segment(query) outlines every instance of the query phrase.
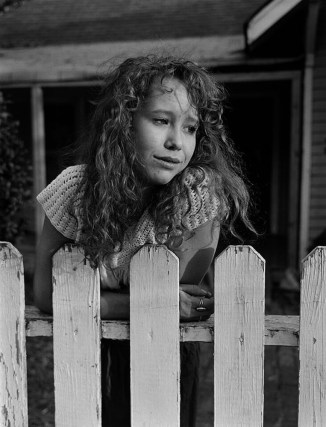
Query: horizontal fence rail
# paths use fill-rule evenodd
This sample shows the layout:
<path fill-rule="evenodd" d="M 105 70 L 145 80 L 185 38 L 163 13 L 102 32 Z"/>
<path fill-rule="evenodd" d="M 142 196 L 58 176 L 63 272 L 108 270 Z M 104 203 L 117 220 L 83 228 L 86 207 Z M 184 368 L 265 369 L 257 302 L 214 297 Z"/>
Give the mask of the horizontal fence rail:
<path fill-rule="evenodd" d="M 290 346 L 299 347 L 299 316 L 293 315 L 265 315 L 264 342 L 265 345 L 279 346 Z M 209 343 L 214 341 L 214 314 L 211 318 L 204 322 L 194 322 L 180 323 L 179 328 L 180 342 L 187 342 L 196 341 Z M 26 336 L 31 337 L 44 336 L 49 337 L 53 336 L 53 317 L 43 313 L 33 306 L 26 306 L 25 319 L 26 317 Z M 117 321 L 101 320 L 101 338 L 120 340 L 130 340 L 130 325 L 129 321 Z"/>
<path fill-rule="evenodd" d="M 255 250 L 248 246 L 230 246 L 215 260 L 215 315 L 205 322 L 179 323 L 179 306 L 178 259 L 164 247 L 148 246 L 141 249 L 132 260 L 130 274 L 131 311 L 129 321 L 100 321 L 100 281 L 98 271 L 92 269 L 81 250 L 73 245 L 67 245 L 56 253 L 53 260 L 53 317 L 42 313 L 34 307 L 25 307 L 22 257 L 10 243 L 0 243 L 0 426 L 27 426 L 27 378 L 25 337 L 53 336 L 54 350 L 55 416 L 56 426 L 101 426 L 101 388 L 100 339 L 107 338 L 118 340 L 130 340 L 131 354 L 131 400 L 132 426 L 179 426 L 180 398 L 180 365 L 179 342 L 195 341 L 214 342 L 215 426 L 263 426 L 263 389 L 264 345 L 298 346 L 300 356 L 299 427 L 326 426 L 326 349 L 323 338 L 326 332 L 326 247 L 318 247 L 302 261 L 300 316 L 264 315 L 264 300 L 265 262 Z"/>

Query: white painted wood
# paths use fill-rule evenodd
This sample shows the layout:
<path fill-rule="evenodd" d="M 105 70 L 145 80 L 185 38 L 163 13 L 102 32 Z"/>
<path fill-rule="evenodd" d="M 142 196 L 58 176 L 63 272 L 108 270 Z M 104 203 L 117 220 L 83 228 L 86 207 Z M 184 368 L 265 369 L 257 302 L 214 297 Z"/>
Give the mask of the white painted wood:
<path fill-rule="evenodd" d="M 262 9 L 251 18 L 248 24 L 246 31 L 247 40 L 249 44 L 253 43 L 257 39 L 283 17 L 292 10 L 295 6 L 299 4 L 302 0 L 272 0 L 265 5 Z"/>
<path fill-rule="evenodd" d="M 299 383 L 299 416 L 298 423 L 299 427 L 305 427 L 309 426 L 322 427 L 326 425 L 326 348 L 325 344 L 326 328 L 326 247 L 317 247 L 302 262 L 301 298 L 300 317 L 300 339 L 299 354 L 300 360 Z"/>
<path fill-rule="evenodd" d="M 131 351 L 131 401 L 132 405 L 131 414 L 132 426 L 154 427 L 172 427 L 179 426 L 180 400 L 180 362 L 179 339 L 179 265 L 178 258 L 164 247 L 148 246 L 141 249 L 132 259 L 130 270 L 130 329 Z"/>
<path fill-rule="evenodd" d="M 25 311 L 25 315 L 26 335 L 27 337 L 48 336 L 53 336 L 53 317 L 40 311 L 39 309 L 33 306 L 26 306 Z"/>
<path fill-rule="evenodd" d="M 54 357 L 55 405 L 55 417 L 56 427 L 101 427 L 101 389 L 100 342 L 100 288 L 98 271 L 91 268 L 83 253 L 75 245 L 65 245 L 64 249 L 60 249 L 53 258 L 53 325 Z"/>
<path fill-rule="evenodd" d="M 28 426 L 27 399 L 27 381 L 24 308 L 25 307 L 24 290 L 24 273 L 22 256 L 10 243 L 0 242 L 0 352 L 0 425 L 5 427 L 16 426 L 23 427 Z"/>
<path fill-rule="evenodd" d="M 265 345 L 271 345 L 275 346 L 279 345 L 284 346 L 299 346 L 299 316 L 275 315 L 265 315 Z"/>
<path fill-rule="evenodd" d="M 265 262 L 257 252 L 249 246 L 229 246 L 218 258 L 215 263 L 215 332 L 214 355 L 215 427 L 238 426 L 254 427 L 263 425 L 263 372 L 264 350 L 264 294 Z"/>

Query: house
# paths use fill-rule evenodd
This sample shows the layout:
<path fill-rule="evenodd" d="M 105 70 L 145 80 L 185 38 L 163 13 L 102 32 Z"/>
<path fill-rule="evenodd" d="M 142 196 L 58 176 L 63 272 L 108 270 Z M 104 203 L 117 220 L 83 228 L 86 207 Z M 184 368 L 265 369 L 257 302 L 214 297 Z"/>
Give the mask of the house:
<path fill-rule="evenodd" d="M 13 100 L 13 110 L 20 122 L 23 135 L 32 157 L 34 173 L 34 195 L 38 194 L 57 174 L 62 167 L 58 161 L 60 151 L 71 144 L 82 132 L 100 83 L 98 76 L 111 64 L 128 57 L 157 51 L 185 55 L 208 68 L 219 80 L 224 82 L 230 95 L 227 123 L 231 136 L 239 150 L 243 153 L 250 179 L 254 185 L 260 211 L 256 214 L 258 226 L 266 231 L 263 242 L 276 267 L 297 266 L 310 244 L 326 227 L 326 25 L 326 3 L 319 0 L 255 0 L 152 0 L 109 1 L 97 0 L 93 2 L 66 0 L 27 0 L 16 7 L 12 7 L 0 16 L 0 89 Z M 39 234 L 43 215 L 39 206 L 34 203 L 30 214 L 33 218 L 32 236 Z"/>

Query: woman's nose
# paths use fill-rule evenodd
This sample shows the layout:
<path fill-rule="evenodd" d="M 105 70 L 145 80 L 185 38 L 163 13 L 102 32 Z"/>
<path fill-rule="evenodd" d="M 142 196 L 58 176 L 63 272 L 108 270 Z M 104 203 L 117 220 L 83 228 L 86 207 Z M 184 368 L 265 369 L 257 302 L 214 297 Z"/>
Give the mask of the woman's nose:
<path fill-rule="evenodd" d="M 180 130 L 175 128 L 171 129 L 170 129 L 169 133 L 167 136 L 165 143 L 165 147 L 171 150 L 181 150 L 183 143 L 182 138 L 182 134 Z"/>

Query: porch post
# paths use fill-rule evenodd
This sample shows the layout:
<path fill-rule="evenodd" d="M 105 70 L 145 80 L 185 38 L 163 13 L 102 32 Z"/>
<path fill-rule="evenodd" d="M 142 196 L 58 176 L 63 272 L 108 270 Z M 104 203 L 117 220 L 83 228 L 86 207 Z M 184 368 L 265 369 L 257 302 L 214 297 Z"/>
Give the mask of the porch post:
<path fill-rule="evenodd" d="M 43 91 L 41 87 L 35 84 L 31 89 L 31 108 L 32 134 L 33 156 L 33 193 L 34 199 L 46 185 L 46 173 L 45 150 L 45 132 L 44 119 L 43 96 Z M 41 207 L 35 200 L 35 226 L 36 238 L 40 237 L 44 215 Z"/>
<path fill-rule="evenodd" d="M 306 254 L 307 248 L 309 244 L 310 206 L 311 178 L 312 121 L 313 79 L 315 40 L 317 28 L 318 15 L 320 2 L 319 0 L 310 0 L 306 24 L 305 47 L 304 87 L 303 90 L 303 132 L 302 155 L 301 186 L 301 199 L 300 236 L 299 247 L 301 260 Z"/>
<path fill-rule="evenodd" d="M 293 268 L 297 268 L 301 260 L 301 256 L 299 245 L 299 234 L 300 202 L 300 164 L 301 130 L 301 95 L 301 83 L 302 75 L 299 73 L 293 77 L 291 85 L 291 111 L 290 148 L 290 156 L 289 193 L 288 231 L 289 240 L 288 241 L 288 250 L 287 257 L 289 266 Z"/>

